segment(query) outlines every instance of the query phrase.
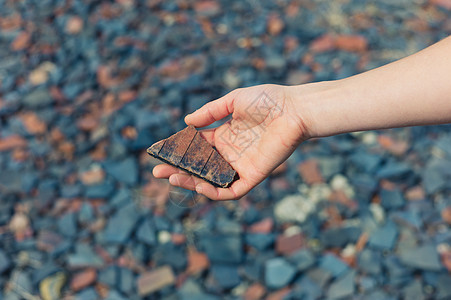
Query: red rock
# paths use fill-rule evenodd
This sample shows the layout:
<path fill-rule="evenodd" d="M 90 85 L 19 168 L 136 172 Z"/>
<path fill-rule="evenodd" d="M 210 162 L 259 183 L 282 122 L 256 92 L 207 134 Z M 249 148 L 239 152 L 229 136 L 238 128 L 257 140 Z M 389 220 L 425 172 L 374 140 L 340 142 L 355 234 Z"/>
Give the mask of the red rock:
<path fill-rule="evenodd" d="M 77 126 L 80 130 L 89 132 L 97 128 L 99 119 L 92 115 L 86 115 L 78 120 L 77 122 Z"/>
<path fill-rule="evenodd" d="M 20 136 L 16 135 L 12 135 L 5 138 L 0 139 L 0 151 L 8 151 L 14 149 L 14 148 L 23 147 L 27 146 L 27 141 L 23 138 Z"/>
<path fill-rule="evenodd" d="M 440 6 L 446 9 L 451 10 L 451 0 L 430 0 L 429 2 L 432 4 L 439 6 Z"/>
<path fill-rule="evenodd" d="M 445 208 L 441 211 L 441 216 L 444 221 L 449 224 L 451 224 L 451 206 L 449 206 Z"/>
<path fill-rule="evenodd" d="M 46 123 L 39 119 L 39 117 L 33 112 L 26 112 L 21 115 L 21 119 L 24 126 L 28 133 L 36 135 L 37 134 L 42 134 L 46 133 L 47 129 L 47 127 Z"/>
<path fill-rule="evenodd" d="M 85 270 L 74 275 L 71 281 L 70 286 L 72 290 L 76 292 L 81 290 L 91 285 L 95 282 L 97 278 L 97 274 L 96 270 L 92 268 L 89 268 Z"/>
<path fill-rule="evenodd" d="M 80 17 L 76 16 L 69 18 L 66 24 L 66 28 L 65 29 L 67 33 L 72 34 L 78 34 L 83 28 L 83 21 Z"/>
<path fill-rule="evenodd" d="M 253 233 L 267 233 L 271 232 L 274 224 L 274 222 L 272 218 L 268 217 L 256 223 L 252 224 L 252 226 L 250 226 L 249 231 Z"/>
<path fill-rule="evenodd" d="M 24 49 L 28 46 L 30 42 L 31 36 L 29 33 L 25 32 L 21 32 L 14 40 L 11 45 L 11 49 L 15 51 L 25 50 Z"/>
<path fill-rule="evenodd" d="M 75 152 L 75 145 L 68 141 L 64 141 L 66 142 L 63 142 L 59 145 L 58 150 L 62 153 L 64 158 L 68 160 L 72 160 L 74 152 Z"/>
<path fill-rule="evenodd" d="M 167 286 L 174 284 L 176 279 L 172 270 L 169 266 L 163 266 L 148 272 L 141 274 L 137 281 L 138 292 L 140 296 L 146 296 Z"/>
<path fill-rule="evenodd" d="M 221 7 L 217 1 L 205 0 L 203 1 L 195 1 L 194 4 L 194 9 L 198 14 L 203 16 L 207 16 L 207 17 L 216 15 L 221 11 Z"/>
<path fill-rule="evenodd" d="M 341 50 L 352 52 L 361 52 L 367 50 L 368 43 L 366 38 L 364 36 L 356 35 L 341 35 L 337 37 L 336 36 L 335 43 L 336 47 Z"/>
<path fill-rule="evenodd" d="M 268 19 L 267 25 L 267 29 L 270 35 L 278 35 L 281 33 L 285 26 L 283 20 L 278 15 L 274 14 L 272 14 Z"/>
<path fill-rule="evenodd" d="M 314 159 L 310 159 L 301 163 L 298 168 L 301 175 L 304 181 L 308 184 L 322 183 L 323 182 L 323 178 L 318 165 L 317 161 Z"/>
<path fill-rule="evenodd" d="M 331 51 L 335 49 L 335 39 L 332 35 L 328 34 L 326 34 L 314 40 L 310 45 L 310 50 L 316 53 Z"/>
<path fill-rule="evenodd" d="M 300 249 L 305 245 L 305 241 L 303 235 L 300 233 L 299 233 L 289 236 L 281 235 L 277 238 L 276 245 L 276 252 L 283 255 L 289 255 L 295 252 Z"/>
<path fill-rule="evenodd" d="M 191 275 L 192 275 L 200 273 L 208 268 L 210 264 L 208 258 L 206 254 L 201 252 L 197 252 L 196 250 L 190 250 L 188 253 L 188 262 L 187 273 Z"/>
<path fill-rule="evenodd" d="M 125 90 L 120 92 L 118 97 L 120 102 L 127 103 L 125 102 L 130 102 L 136 98 L 137 96 L 137 95 L 136 91 L 130 90 Z"/>
<path fill-rule="evenodd" d="M 186 236 L 184 234 L 178 233 L 172 233 L 171 236 L 171 240 L 174 245 L 180 245 L 185 243 L 186 241 Z"/>
<path fill-rule="evenodd" d="M 247 289 L 243 296 L 244 300 L 257 300 L 262 299 L 266 292 L 265 287 L 259 283 L 255 283 L 251 285 L 247 288 Z"/>
<path fill-rule="evenodd" d="M 286 287 L 274 292 L 273 292 L 266 297 L 266 300 L 283 300 L 287 294 L 289 294 L 291 290 L 289 287 Z"/>

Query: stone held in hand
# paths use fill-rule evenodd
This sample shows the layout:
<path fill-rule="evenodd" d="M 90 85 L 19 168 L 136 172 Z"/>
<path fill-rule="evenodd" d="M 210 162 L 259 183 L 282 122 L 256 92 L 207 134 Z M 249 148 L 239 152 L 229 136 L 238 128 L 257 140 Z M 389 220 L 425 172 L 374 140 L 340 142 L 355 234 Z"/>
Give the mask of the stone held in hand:
<path fill-rule="evenodd" d="M 147 149 L 148 154 L 164 162 L 183 170 L 204 180 L 217 187 L 227 188 L 239 177 L 237 173 L 227 161 L 220 155 L 218 151 L 205 140 L 193 126 L 189 126 L 184 129 L 169 137 L 154 144 Z"/>

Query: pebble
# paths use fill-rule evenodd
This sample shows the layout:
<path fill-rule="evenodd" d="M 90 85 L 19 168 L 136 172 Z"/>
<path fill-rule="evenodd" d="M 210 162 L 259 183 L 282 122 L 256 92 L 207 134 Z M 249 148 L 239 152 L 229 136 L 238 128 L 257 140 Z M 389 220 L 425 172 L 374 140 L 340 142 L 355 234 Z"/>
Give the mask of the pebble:
<path fill-rule="evenodd" d="M 352 296 L 355 292 L 355 280 L 356 272 L 352 270 L 351 270 L 340 278 L 333 282 L 327 292 L 327 297 L 330 299 L 341 299 L 343 298 Z"/>
<path fill-rule="evenodd" d="M 172 270 L 169 266 L 163 266 L 158 268 L 144 273 L 139 276 L 137 283 L 138 291 L 139 295 L 144 296 L 151 294 L 156 291 L 160 290 L 170 285 L 174 284 L 176 279 Z"/>
<path fill-rule="evenodd" d="M 431 245 L 425 245 L 410 249 L 402 249 L 399 254 L 401 262 L 407 266 L 417 269 L 436 271 L 440 271 L 443 267 L 438 255 L 435 247 Z"/>
<path fill-rule="evenodd" d="M 89 268 L 85 270 L 78 273 L 74 275 L 73 276 L 70 283 L 70 286 L 73 291 L 77 292 L 91 285 L 95 282 L 97 277 L 97 273 L 95 269 L 93 269 Z"/>
<path fill-rule="evenodd" d="M 40 282 L 39 286 L 40 296 L 41 296 L 43 300 L 56 300 L 61 299 L 62 295 L 61 294 L 62 289 L 66 281 L 66 276 L 63 272 L 59 272 L 55 274 L 46 278 Z"/>
<path fill-rule="evenodd" d="M 296 269 L 287 261 L 283 258 L 277 257 L 278 258 L 273 258 L 269 260 L 265 263 L 265 283 L 269 288 L 274 289 L 278 289 L 283 287 L 290 283 L 296 273 Z"/>
<path fill-rule="evenodd" d="M 274 214 L 278 222 L 299 222 L 301 223 L 305 221 L 309 215 L 313 212 L 314 208 L 313 204 L 307 199 L 300 195 L 291 195 L 287 196 L 277 203 L 274 208 Z"/>

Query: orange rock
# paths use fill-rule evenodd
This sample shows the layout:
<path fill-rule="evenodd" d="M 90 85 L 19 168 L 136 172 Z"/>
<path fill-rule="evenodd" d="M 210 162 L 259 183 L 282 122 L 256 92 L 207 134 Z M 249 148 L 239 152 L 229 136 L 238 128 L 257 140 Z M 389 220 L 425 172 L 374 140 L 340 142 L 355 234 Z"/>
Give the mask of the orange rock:
<path fill-rule="evenodd" d="M 243 296 L 244 300 L 257 300 L 262 299 L 266 292 L 265 287 L 259 283 L 255 283 L 251 285 L 247 288 L 247 289 Z"/>
<path fill-rule="evenodd" d="M 405 154 L 409 147 L 409 145 L 406 141 L 396 140 L 391 137 L 387 135 L 381 135 L 379 136 L 378 137 L 378 141 L 381 146 L 388 151 L 395 155 L 396 155 L 400 156 Z"/>
<path fill-rule="evenodd" d="M 445 208 L 441 211 L 441 216 L 444 221 L 449 224 L 451 224 L 451 206 L 449 206 Z"/>
<path fill-rule="evenodd" d="M 286 288 L 283 288 L 270 294 L 266 297 L 266 300 L 283 300 L 288 293 L 290 293 L 291 289 L 288 287 L 284 287 Z"/>
<path fill-rule="evenodd" d="M 81 290 L 88 286 L 93 284 L 96 280 L 97 278 L 97 274 L 96 270 L 92 268 L 89 268 L 85 270 L 74 275 L 71 281 L 70 285 L 72 290 L 76 292 Z"/>
<path fill-rule="evenodd" d="M 323 179 L 317 162 L 315 159 L 310 159 L 303 162 L 299 165 L 298 169 L 304 181 L 308 184 L 322 183 Z"/>
<path fill-rule="evenodd" d="M 419 186 L 415 186 L 407 190 L 405 194 L 406 195 L 406 199 L 412 201 L 425 199 L 425 192 L 423 187 Z"/>
<path fill-rule="evenodd" d="M 43 134 L 47 131 L 47 127 L 46 123 L 39 119 L 39 117 L 33 112 L 26 112 L 21 115 L 21 119 L 24 125 L 24 126 L 28 133 L 36 135 L 37 134 Z"/>
<path fill-rule="evenodd" d="M 201 252 L 197 252 L 196 250 L 190 250 L 188 253 L 188 262 L 187 273 L 191 275 L 197 274 L 203 271 L 209 267 L 209 260 L 206 254 Z"/>
<path fill-rule="evenodd" d="M 137 95 L 136 91 L 130 90 L 124 90 L 126 91 L 121 91 L 119 94 L 119 101 L 124 103 L 129 102 L 135 99 Z"/>
<path fill-rule="evenodd" d="M 105 177 L 105 173 L 102 168 L 98 167 L 97 168 L 93 168 L 80 174 L 80 180 L 85 184 L 89 185 L 101 182 L 103 181 Z"/>
<path fill-rule="evenodd" d="M 73 156 L 75 150 L 75 146 L 71 142 L 65 141 L 66 142 L 62 142 L 59 146 L 58 149 L 63 155 L 65 159 L 70 160 L 74 157 Z"/>
<path fill-rule="evenodd" d="M 23 138 L 20 136 L 16 135 L 12 135 L 5 138 L 0 139 L 0 151 L 8 151 L 14 149 L 14 148 L 23 147 L 27 146 L 27 141 Z"/>
<path fill-rule="evenodd" d="M 21 32 L 14 40 L 11 45 L 12 50 L 17 51 L 23 50 L 24 49 L 28 46 L 30 42 L 31 36 L 30 34 L 24 31 L 25 32 Z"/>
<path fill-rule="evenodd" d="M 136 139 L 138 133 L 137 132 L 136 128 L 135 128 L 132 126 L 127 126 L 122 129 L 121 133 L 124 138 L 132 140 Z"/>
<path fill-rule="evenodd" d="M 366 50 L 368 45 L 367 39 L 363 36 L 357 35 L 339 35 L 335 40 L 335 44 L 338 49 L 351 52 L 361 52 Z"/>
<path fill-rule="evenodd" d="M 274 222 L 272 218 L 268 217 L 256 223 L 252 224 L 252 226 L 250 226 L 249 231 L 253 233 L 267 233 L 271 232 L 274 224 Z"/>
<path fill-rule="evenodd" d="M 184 234 L 178 233 L 172 233 L 171 236 L 171 240 L 174 245 L 180 245 L 185 243 L 186 241 L 186 236 Z"/>
<path fill-rule="evenodd" d="M 285 26 L 283 20 L 278 15 L 274 14 L 272 14 L 268 19 L 267 25 L 267 29 L 270 35 L 278 35 L 281 33 Z"/>
<path fill-rule="evenodd" d="M 66 25 L 65 29 L 67 33 L 72 34 L 78 34 L 83 28 L 83 21 L 80 17 L 76 16 L 69 18 L 66 24 Z"/>
<path fill-rule="evenodd" d="M 335 39 L 332 35 L 328 34 L 326 34 L 314 40 L 310 45 L 310 50 L 316 53 L 326 52 L 327 51 L 331 51 L 335 49 Z"/>
<path fill-rule="evenodd" d="M 357 241 L 355 248 L 356 248 L 356 252 L 359 252 L 363 250 L 364 249 L 367 242 L 369 238 L 369 234 L 367 232 L 363 232 L 360 236 L 358 240 Z"/>

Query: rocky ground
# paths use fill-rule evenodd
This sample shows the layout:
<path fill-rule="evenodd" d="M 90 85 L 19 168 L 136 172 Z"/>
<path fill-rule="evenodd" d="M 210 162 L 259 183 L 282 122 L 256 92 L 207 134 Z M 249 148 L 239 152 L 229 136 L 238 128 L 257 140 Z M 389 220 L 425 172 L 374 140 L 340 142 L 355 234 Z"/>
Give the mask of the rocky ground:
<path fill-rule="evenodd" d="M 0 0 L 0 299 L 279 299 L 451 299 L 451 198 L 451 135 L 449 126 L 421 127 L 344 135 L 306 142 L 267 180 L 240 201 L 214 202 L 191 193 L 170 188 L 166 180 L 154 180 L 150 171 L 157 162 L 144 153 L 147 146 L 183 128 L 183 115 L 237 87 L 266 83 L 294 84 L 343 78 L 401 58 L 451 34 L 451 1 L 447 0 L 316 0 L 244 1 L 208 0 L 24 1 Z"/>

